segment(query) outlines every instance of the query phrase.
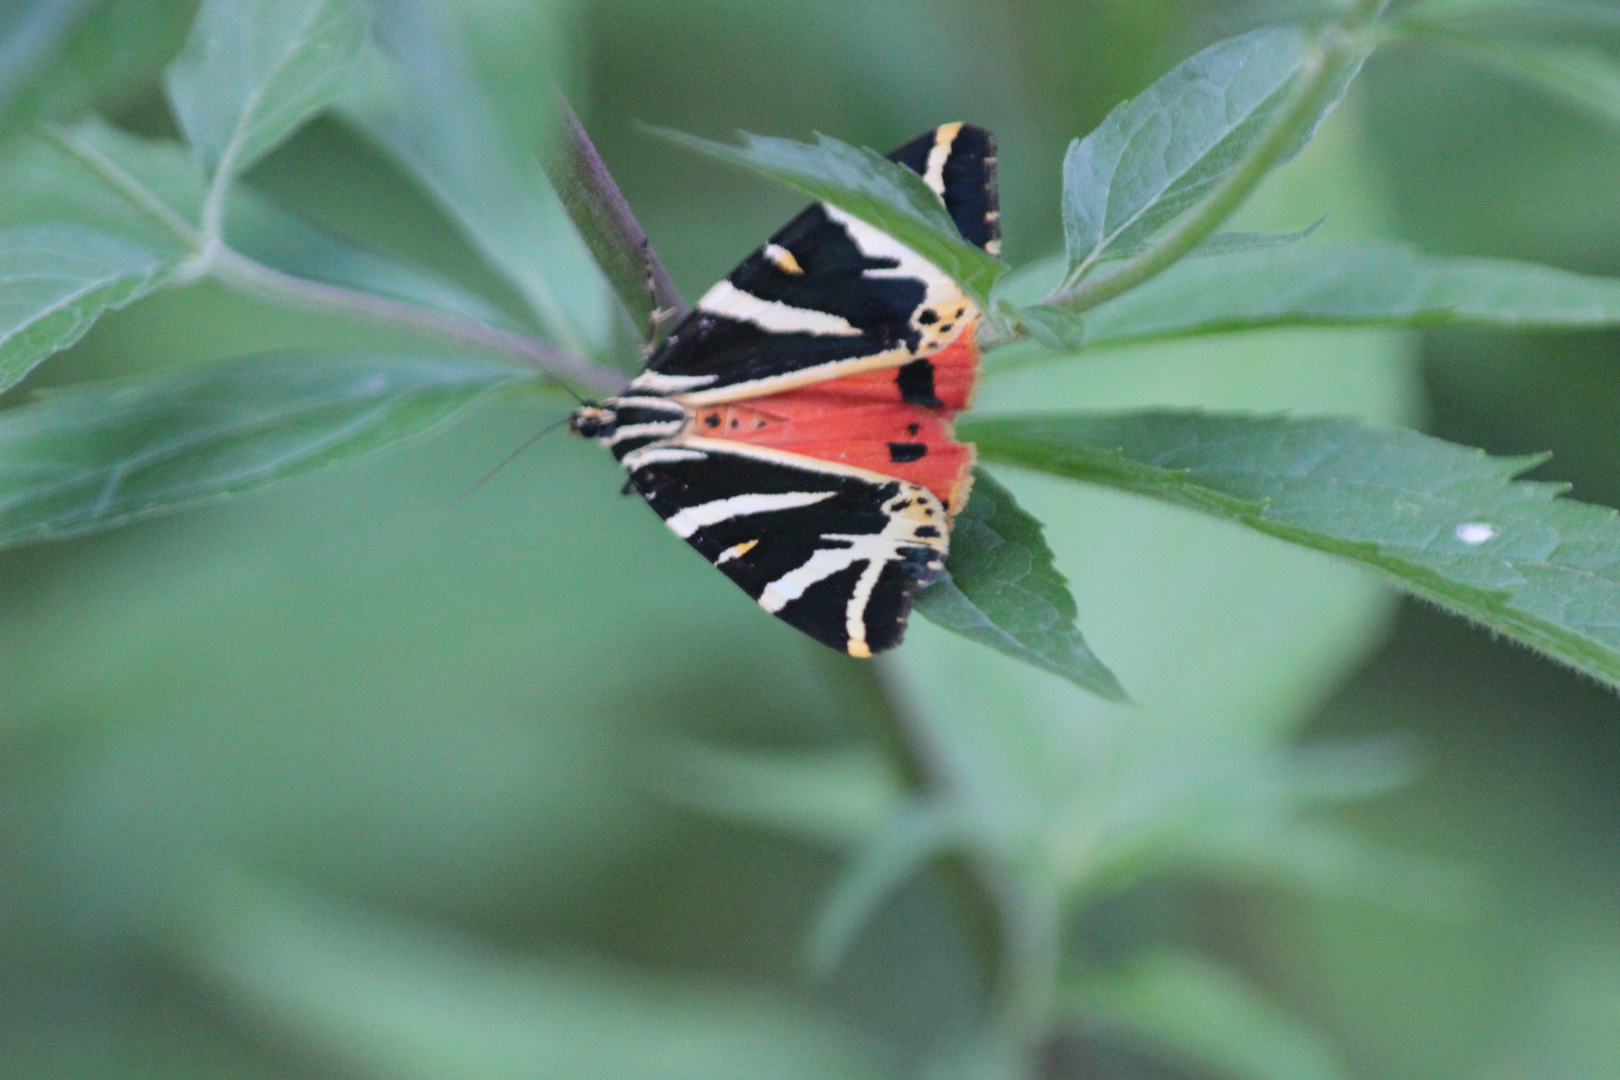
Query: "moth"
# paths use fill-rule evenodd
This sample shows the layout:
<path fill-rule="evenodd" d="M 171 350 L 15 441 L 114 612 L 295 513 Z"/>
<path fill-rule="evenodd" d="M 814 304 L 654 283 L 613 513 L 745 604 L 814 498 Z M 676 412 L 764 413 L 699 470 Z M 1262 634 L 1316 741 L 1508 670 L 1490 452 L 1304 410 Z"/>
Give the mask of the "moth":
<path fill-rule="evenodd" d="M 981 312 L 950 276 L 892 236 L 825 202 L 805 209 L 705 294 L 651 356 L 643 371 L 618 396 L 573 411 L 570 428 L 608 448 L 628 472 L 628 482 L 672 529 L 773 615 L 833 648 L 864 658 L 900 644 L 914 597 L 944 572 L 953 520 L 969 499 L 975 448 L 955 440 L 952 421 L 973 399 L 980 364 L 975 335 Z M 942 202 L 965 240 L 999 256 L 999 215 L 994 140 L 980 127 L 944 124 L 891 152 L 890 159 L 915 171 Z"/>

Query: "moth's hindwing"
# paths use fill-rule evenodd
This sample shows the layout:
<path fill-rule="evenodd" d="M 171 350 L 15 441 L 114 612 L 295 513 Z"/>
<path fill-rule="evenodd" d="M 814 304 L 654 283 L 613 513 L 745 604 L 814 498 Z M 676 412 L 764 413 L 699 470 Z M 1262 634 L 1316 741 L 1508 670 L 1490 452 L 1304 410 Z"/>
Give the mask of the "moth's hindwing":
<path fill-rule="evenodd" d="M 857 469 L 836 467 L 776 451 L 695 437 L 671 445 L 653 446 L 624 457 L 633 484 L 669 526 L 774 615 L 829 646 L 862 658 L 899 644 L 914 595 L 942 573 L 948 546 L 946 514 L 938 499 L 921 486 Z"/>

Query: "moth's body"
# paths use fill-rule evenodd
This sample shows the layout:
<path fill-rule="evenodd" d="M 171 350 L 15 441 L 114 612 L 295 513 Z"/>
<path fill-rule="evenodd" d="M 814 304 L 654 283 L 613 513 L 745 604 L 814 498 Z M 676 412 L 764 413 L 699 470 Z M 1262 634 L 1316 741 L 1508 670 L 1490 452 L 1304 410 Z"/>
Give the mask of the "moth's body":
<path fill-rule="evenodd" d="M 913 596 L 943 573 L 952 519 L 969 497 L 974 448 L 955 441 L 951 421 L 971 402 L 978 374 L 977 309 L 949 276 L 887 234 L 824 203 L 805 210 L 703 297 L 621 395 L 575 412 L 572 430 L 602 442 L 628 471 L 632 485 L 676 531 L 773 614 L 835 648 L 863 657 L 899 643 Z M 993 146 L 987 133 L 957 124 L 942 126 L 890 155 L 920 173 L 951 211 L 965 237 L 992 250 L 997 234 Z"/>

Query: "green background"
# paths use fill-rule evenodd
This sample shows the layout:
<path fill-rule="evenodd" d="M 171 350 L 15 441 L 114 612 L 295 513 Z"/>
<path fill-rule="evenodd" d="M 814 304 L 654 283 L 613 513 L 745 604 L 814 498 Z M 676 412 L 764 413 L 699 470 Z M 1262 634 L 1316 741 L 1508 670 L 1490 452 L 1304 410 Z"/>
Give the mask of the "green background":
<path fill-rule="evenodd" d="M 1051 846 L 1092 885 L 1071 926 L 1076 965 L 1100 970 L 1154 943 L 1198 946 L 1229 962 L 1317 1031 L 1356 1078 L 1620 1078 L 1620 710 L 1609 693 L 1438 613 L 1406 605 L 1362 571 L 1178 510 L 1005 469 L 998 474 L 1039 519 L 1075 592 L 1087 638 L 1140 704 L 1113 706 L 919 622 L 902 652 L 874 666 L 836 657 L 765 616 L 629 498 L 607 454 L 558 435 L 469 493 L 477 477 L 567 404 L 542 396 L 499 403 L 408 447 L 238 502 L 0 559 L 0 1077 L 881 1077 L 937 1068 L 986 1007 L 985 915 L 951 864 L 916 875 L 880 907 L 829 980 L 808 978 L 799 955 L 815 913 L 847 863 L 847 839 L 899 785 L 883 754 L 899 711 L 982 826 Z M 1060 249 L 1058 166 L 1065 143 L 1192 50 L 1243 25 L 1240 11 L 1186 0 L 732 0 L 467 3 L 462 10 L 479 70 L 519 101 L 542 96 L 548 56 L 680 286 L 694 297 L 797 208 L 795 196 L 645 137 L 636 120 L 722 138 L 735 128 L 802 138 L 817 130 L 884 150 L 943 120 L 970 119 L 998 134 L 1007 256 L 1016 266 Z M 1315 147 L 1264 188 L 1242 226 L 1297 230 L 1328 214 L 1323 235 L 1405 237 L 1432 251 L 1527 258 L 1594 273 L 1620 274 L 1620 134 L 1440 52 L 1380 53 Z M 1504 453 L 1556 451 L 1537 475 L 1574 481 L 1579 498 L 1616 503 L 1617 337 L 1292 330 L 1107 352 L 991 377 L 981 410 L 1165 405 L 1355 413 Z M 1457 890 L 1349 871 L 1315 895 L 1209 869 L 1175 843 L 1211 819 L 1249 821 L 1253 765 L 1291 742 L 1369 735 L 1407 738 L 1422 769 L 1411 786 L 1333 815 L 1393 851 L 1455 870 Z M 405 176 L 337 120 L 320 120 L 253 170 L 246 182 L 344 233 L 433 266 L 519 312 L 518 301 Z M 205 286 L 161 295 L 106 319 L 31 386 L 289 346 L 374 343 L 365 329 L 264 308 Z M 847 804 L 796 814 L 799 837 L 692 807 L 694 743 L 830 755 L 850 770 Z M 57 90 L 144 134 L 173 134 L 155 76 L 184 34 L 183 5 L 128 3 L 130 27 L 85 44 Z M 1041 1067 L 1054 1078 L 1228 1076 L 1146 1039 L 1076 1023 L 1055 1034 Z M 1088 843 L 1129 813 L 1169 851 L 1116 878 Z"/>

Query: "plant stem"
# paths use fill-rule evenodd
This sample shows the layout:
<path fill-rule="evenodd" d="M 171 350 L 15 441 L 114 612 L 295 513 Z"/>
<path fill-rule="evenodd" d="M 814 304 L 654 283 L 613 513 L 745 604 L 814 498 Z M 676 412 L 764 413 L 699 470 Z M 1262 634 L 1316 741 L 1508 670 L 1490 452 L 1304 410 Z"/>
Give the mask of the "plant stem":
<path fill-rule="evenodd" d="M 621 389 L 626 381 L 622 374 L 539 340 L 366 292 L 296 277 L 249 259 L 221 244 L 212 248 L 203 260 L 207 275 L 221 283 L 249 295 L 301 307 L 360 317 L 384 324 L 421 331 L 457 343 L 484 348 L 523 359 L 550 374 L 608 395 Z"/>
<path fill-rule="evenodd" d="M 1298 89 L 1268 133 L 1202 203 L 1170 227 L 1152 247 L 1109 271 L 1079 282 L 1046 298 L 1040 305 L 1084 311 L 1131 290 L 1174 265 L 1221 226 L 1242 205 L 1319 118 L 1344 77 L 1364 60 L 1367 47 L 1343 29 L 1335 26 L 1326 31 L 1305 63 Z"/>
<path fill-rule="evenodd" d="M 626 310 L 654 336 L 660 323 L 682 320 L 690 309 L 569 103 L 559 92 L 556 102 L 564 143 L 558 156 L 546 162 L 548 176 L 592 252 L 614 285 Z"/>

